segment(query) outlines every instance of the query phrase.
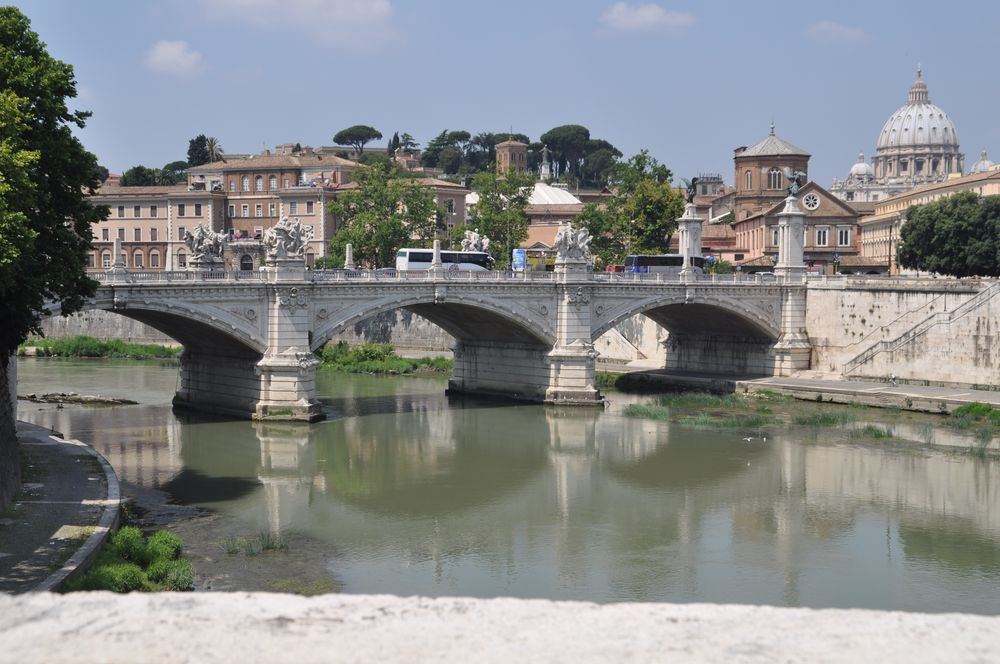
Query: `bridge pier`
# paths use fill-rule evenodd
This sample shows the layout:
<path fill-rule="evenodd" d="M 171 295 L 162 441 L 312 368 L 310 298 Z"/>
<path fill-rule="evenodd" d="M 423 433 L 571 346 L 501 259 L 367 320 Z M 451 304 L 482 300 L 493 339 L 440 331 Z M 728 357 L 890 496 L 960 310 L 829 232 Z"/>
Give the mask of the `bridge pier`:
<path fill-rule="evenodd" d="M 559 257 L 556 262 L 557 294 L 558 301 L 556 335 L 556 343 L 548 354 L 549 376 L 545 397 L 546 403 L 590 405 L 603 405 L 602 397 L 596 386 L 596 352 L 593 345 L 590 269 L 585 260 Z"/>

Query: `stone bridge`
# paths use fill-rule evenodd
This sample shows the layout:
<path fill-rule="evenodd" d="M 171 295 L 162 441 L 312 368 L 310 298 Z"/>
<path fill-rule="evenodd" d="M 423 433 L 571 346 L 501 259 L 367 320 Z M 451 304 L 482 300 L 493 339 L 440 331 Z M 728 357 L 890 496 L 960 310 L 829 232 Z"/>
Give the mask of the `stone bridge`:
<path fill-rule="evenodd" d="M 342 329 L 380 313 L 403 307 L 442 327 L 457 340 L 449 391 L 501 395 L 522 400 L 577 404 L 601 404 L 596 382 L 594 340 L 620 322 L 636 314 L 645 314 L 670 331 L 668 368 L 716 374 L 784 375 L 809 366 L 810 348 L 805 332 L 806 283 L 798 273 L 766 278 L 735 275 L 594 274 L 578 264 L 558 265 L 555 273 L 457 273 L 439 270 L 413 272 L 307 271 L 302 261 L 284 260 L 257 272 L 130 272 L 118 267 L 98 276 L 101 285 L 89 308 L 116 312 L 156 328 L 183 344 L 180 385 L 173 403 L 180 407 L 265 419 L 317 420 L 323 416 L 315 391 L 316 351 Z"/>

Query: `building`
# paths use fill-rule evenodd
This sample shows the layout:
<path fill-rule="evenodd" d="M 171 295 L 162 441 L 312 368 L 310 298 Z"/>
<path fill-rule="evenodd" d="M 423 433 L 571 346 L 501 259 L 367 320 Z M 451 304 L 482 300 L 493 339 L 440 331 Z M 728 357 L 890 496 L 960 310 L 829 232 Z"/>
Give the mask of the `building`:
<path fill-rule="evenodd" d="M 776 136 L 772 122 L 769 135 L 751 147 L 739 147 L 734 151 L 735 191 L 732 204 L 735 220 L 740 221 L 762 213 L 784 200 L 789 183 L 784 173 L 785 169 L 806 174 L 801 181 L 807 182 L 809 153 Z"/>
<path fill-rule="evenodd" d="M 964 156 L 961 152 L 955 124 L 944 110 L 930 102 L 927 85 L 918 66 L 916 79 L 910 89 L 907 101 L 886 120 L 878 137 L 871 165 L 867 164 L 862 153 L 844 180 L 834 180 L 829 191 L 843 200 L 877 202 L 905 192 L 918 186 L 943 181 L 964 172 Z"/>
<path fill-rule="evenodd" d="M 1000 195 L 1000 169 L 993 169 L 922 186 L 880 202 L 875 205 L 874 213 L 859 220 L 860 249 L 861 255 L 868 259 L 886 264 L 891 274 L 896 274 L 900 271 L 896 258 L 900 229 L 905 224 L 908 211 L 911 206 L 929 203 L 958 192 L 972 191 L 981 196 Z"/>

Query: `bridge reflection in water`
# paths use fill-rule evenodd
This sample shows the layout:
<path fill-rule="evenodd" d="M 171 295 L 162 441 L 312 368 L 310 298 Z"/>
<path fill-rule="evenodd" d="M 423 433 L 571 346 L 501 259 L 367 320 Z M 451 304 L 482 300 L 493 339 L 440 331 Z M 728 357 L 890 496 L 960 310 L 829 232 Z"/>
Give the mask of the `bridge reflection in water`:
<path fill-rule="evenodd" d="M 630 600 L 706 601 L 1000 612 L 998 585 L 1000 570 L 1000 486 L 996 481 L 999 462 L 934 451 L 852 445 L 843 432 L 826 432 L 827 442 L 807 430 L 770 430 L 767 442 L 741 440 L 745 432 L 701 431 L 666 422 L 631 419 L 609 412 L 524 405 L 509 406 L 440 397 L 436 381 L 395 381 L 398 393 L 386 394 L 386 381 L 336 378 L 339 396 L 324 403 L 334 420 L 321 425 L 178 420 L 167 406 L 100 411 L 48 411 L 34 414 L 35 419 L 80 437 L 93 437 L 126 482 L 169 491 L 174 498 L 245 520 L 249 533 L 259 529 L 301 533 L 316 545 L 341 552 L 332 568 L 349 591 Z M 960 436 L 944 430 L 916 427 L 899 435 Z"/>

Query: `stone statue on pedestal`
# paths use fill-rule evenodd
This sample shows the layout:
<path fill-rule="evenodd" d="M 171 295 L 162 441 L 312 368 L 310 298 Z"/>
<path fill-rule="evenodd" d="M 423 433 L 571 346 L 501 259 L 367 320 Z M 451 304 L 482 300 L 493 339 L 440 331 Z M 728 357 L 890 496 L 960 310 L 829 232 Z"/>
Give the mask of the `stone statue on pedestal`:
<path fill-rule="evenodd" d="M 687 191 L 686 196 L 686 203 L 692 204 L 697 193 L 697 185 L 700 179 L 699 177 L 694 177 L 690 180 L 682 178 Z"/>
<path fill-rule="evenodd" d="M 570 223 L 562 223 L 558 231 L 555 240 L 555 247 L 557 251 L 557 260 L 561 261 L 572 260 L 586 260 L 590 258 L 589 246 L 591 239 L 589 232 L 585 229 L 574 229 Z"/>
<path fill-rule="evenodd" d="M 481 252 L 488 253 L 490 242 L 488 238 L 479 234 L 478 229 L 470 231 L 466 229 L 461 245 L 462 251 L 473 252 Z"/>
<path fill-rule="evenodd" d="M 263 240 L 264 248 L 268 259 L 298 259 L 304 256 L 305 245 L 313 236 L 312 231 L 303 228 L 301 221 L 297 219 L 293 222 L 289 222 L 288 218 L 284 217 L 273 227 L 266 231 Z"/>
<path fill-rule="evenodd" d="M 788 167 L 784 167 L 784 176 L 790 181 L 787 190 L 790 196 L 796 196 L 802 185 L 802 180 L 808 175 L 802 171 L 794 171 Z"/>
<path fill-rule="evenodd" d="M 199 224 L 193 232 L 189 230 L 185 232 L 184 240 L 191 253 L 190 262 L 197 265 L 221 262 L 226 236 L 220 233 L 216 233 L 206 226 Z"/>

